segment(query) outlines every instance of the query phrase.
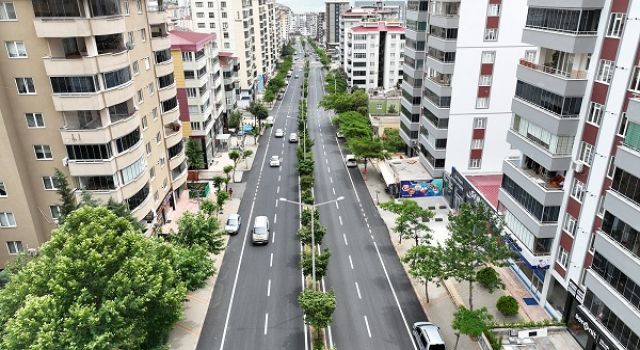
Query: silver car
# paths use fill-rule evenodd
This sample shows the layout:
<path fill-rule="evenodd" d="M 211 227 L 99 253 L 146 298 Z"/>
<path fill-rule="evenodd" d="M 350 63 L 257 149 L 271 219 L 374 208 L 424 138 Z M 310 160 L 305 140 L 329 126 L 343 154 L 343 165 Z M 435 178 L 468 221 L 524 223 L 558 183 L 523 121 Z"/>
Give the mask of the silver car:
<path fill-rule="evenodd" d="M 236 234 L 238 233 L 241 226 L 241 216 L 238 214 L 233 214 L 229 215 L 225 224 L 225 231 L 229 234 Z"/>

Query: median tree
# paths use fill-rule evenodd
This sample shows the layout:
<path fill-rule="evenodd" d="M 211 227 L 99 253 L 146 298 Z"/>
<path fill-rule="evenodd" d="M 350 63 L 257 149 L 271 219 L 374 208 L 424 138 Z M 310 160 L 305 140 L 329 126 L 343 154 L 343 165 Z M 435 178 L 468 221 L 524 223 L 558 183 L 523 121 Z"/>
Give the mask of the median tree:
<path fill-rule="evenodd" d="M 399 244 L 402 244 L 402 238 L 413 238 L 415 241 L 415 246 L 418 246 L 421 238 L 425 244 L 429 244 L 431 237 L 431 229 L 422 221 L 433 218 L 434 214 L 432 211 L 423 208 L 418 205 L 416 201 L 408 199 L 398 201 L 391 200 L 380 205 L 383 209 L 388 210 L 398 215 L 395 220 L 395 225 L 393 229 L 399 236 Z"/>
<path fill-rule="evenodd" d="M 298 301 L 302 309 L 304 316 L 304 323 L 311 326 L 316 330 L 316 339 L 320 339 L 320 331 L 330 325 L 332 320 L 332 315 L 336 307 L 336 302 L 335 293 L 331 291 L 325 293 L 323 292 L 310 289 L 305 289 L 299 294 Z"/>
<path fill-rule="evenodd" d="M 316 252 L 315 259 L 316 276 L 316 280 L 322 279 L 326 274 L 328 266 L 330 256 L 331 256 L 330 252 L 328 248 L 324 248 L 321 253 Z M 305 249 L 302 255 L 301 260 L 301 265 L 303 272 L 304 276 L 312 276 L 312 272 L 313 268 L 311 250 Z"/>
<path fill-rule="evenodd" d="M 163 346 L 172 328 L 182 315 L 182 304 L 186 295 L 186 289 L 173 267 L 175 256 L 172 246 L 153 239 L 147 239 L 128 222 L 103 207 L 87 207 L 80 208 L 65 218 L 65 223 L 53 232 L 51 240 L 44 244 L 36 257 L 20 270 L 0 292 L 0 348 L 8 350 L 37 349 L 156 349 Z"/>
<path fill-rule="evenodd" d="M 450 214 L 448 228 L 450 234 L 445 243 L 445 256 L 446 276 L 454 278 L 459 281 L 467 281 L 469 290 L 469 308 L 473 311 L 473 284 L 477 279 L 477 270 L 487 266 L 494 265 L 502 266 L 506 265 L 507 259 L 513 256 L 512 250 L 502 241 L 500 234 L 502 227 L 502 222 L 495 212 L 482 204 L 472 208 L 469 204 L 463 203 L 456 214 Z"/>
<path fill-rule="evenodd" d="M 424 245 L 416 245 L 408 250 L 405 254 L 402 259 L 403 262 L 408 264 L 410 268 L 409 273 L 415 278 L 422 280 L 425 288 L 425 292 L 427 303 L 430 303 L 428 284 L 437 280 L 441 280 L 444 272 L 442 266 L 444 258 L 443 250 L 440 246 Z"/>

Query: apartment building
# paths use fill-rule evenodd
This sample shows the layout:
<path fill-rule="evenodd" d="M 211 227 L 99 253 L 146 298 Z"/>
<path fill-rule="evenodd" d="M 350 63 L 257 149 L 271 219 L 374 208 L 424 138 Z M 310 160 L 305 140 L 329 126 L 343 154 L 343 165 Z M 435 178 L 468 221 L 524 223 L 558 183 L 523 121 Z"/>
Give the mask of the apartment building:
<path fill-rule="evenodd" d="M 397 9 L 391 8 L 384 8 L 380 6 L 378 7 L 370 7 L 362 8 L 356 7 L 348 9 L 340 15 L 340 31 L 339 43 L 336 54 L 343 70 L 347 70 L 347 51 L 349 51 L 347 44 L 348 36 L 352 27 L 357 26 L 365 22 L 374 22 L 387 21 L 397 23 L 398 14 Z"/>
<path fill-rule="evenodd" d="M 222 70 L 225 95 L 226 111 L 227 116 L 238 108 L 238 98 L 240 93 L 239 82 L 239 77 L 238 73 L 240 69 L 240 64 L 238 59 L 233 52 L 219 52 L 221 70 Z"/>
<path fill-rule="evenodd" d="M 252 1 L 253 7 L 253 22 L 255 46 L 256 83 L 256 89 L 259 93 L 263 91 L 266 86 L 268 79 L 274 74 L 277 61 L 279 57 L 280 48 L 277 45 L 276 35 L 275 4 L 273 0 L 259 0 L 257 1 Z"/>
<path fill-rule="evenodd" d="M 279 33 L 278 35 L 280 43 L 280 48 L 284 45 L 288 44 L 289 40 L 290 26 L 291 10 L 289 7 L 277 4 L 276 11 L 276 21 L 279 23 L 277 28 Z"/>
<path fill-rule="evenodd" d="M 325 0 L 325 39 L 325 46 L 331 54 L 336 49 L 340 42 L 340 15 L 348 9 L 350 8 L 350 0 Z"/>
<path fill-rule="evenodd" d="M 316 28 L 317 26 L 317 42 L 321 44 L 319 45 L 324 45 L 325 41 L 325 25 L 326 27 L 325 18 L 325 13 L 323 12 L 319 12 L 318 15 Z"/>
<path fill-rule="evenodd" d="M 401 23 L 381 22 L 366 22 L 351 28 L 347 36 L 346 71 L 349 86 L 361 88 L 367 90 L 380 90 L 387 91 L 396 87 L 402 77 L 402 69 L 404 42 L 404 28 Z"/>
<path fill-rule="evenodd" d="M 397 0 L 383 0 L 385 1 L 377 0 L 355 0 L 353 8 L 365 8 L 370 7 L 392 9 L 396 12 L 397 16 L 395 19 L 403 23 L 406 19 L 407 1 Z"/>
<path fill-rule="evenodd" d="M 223 132 L 223 127 L 225 116 L 225 93 L 223 89 L 223 80 L 218 51 L 215 42 L 215 34 L 208 34 L 189 31 L 170 31 L 171 51 L 175 73 L 171 77 L 175 75 L 175 79 L 169 79 L 177 83 L 177 93 L 180 109 L 180 119 L 184 128 L 183 135 L 197 141 L 201 148 L 205 169 L 213 160 L 216 152 L 221 145 L 220 136 Z M 167 83 L 164 79 L 160 78 L 160 83 Z"/>
<path fill-rule="evenodd" d="M 0 190 L 0 229 L 4 241 L 0 250 L 0 265 L 22 250 L 36 249 L 48 239 L 60 213 L 53 174 L 56 168 L 66 174 L 79 200 L 85 192 L 101 203 L 112 199 L 126 203 L 134 216 L 149 227 L 155 223 L 161 223 L 187 182 L 187 171 L 175 84 L 171 83 L 173 71 L 165 13 L 162 4 L 146 7 L 144 2 L 109 0 L 29 1 L 5 1 L 0 3 L 0 37 L 6 49 L 0 57 L 0 79 L 4 88 L 0 94 L 0 139 L 2 144 Z"/>
<path fill-rule="evenodd" d="M 254 10 L 254 4 L 259 7 L 256 1 L 247 0 L 237 1 L 201 1 L 191 0 L 190 5 L 194 31 L 205 33 L 214 33 L 219 51 L 234 52 L 240 63 L 240 69 L 238 73 L 240 81 L 240 94 L 237 106 L 243 107 L 248 106 L 250 102 L 254 100 L 258 91 L 257 77 L 258 79 L 257 60 L 262 58 L 262 48 L 258 45 L 262 42 L 256 32 L 260 27 L 260 15 L 258 10 Z"/>

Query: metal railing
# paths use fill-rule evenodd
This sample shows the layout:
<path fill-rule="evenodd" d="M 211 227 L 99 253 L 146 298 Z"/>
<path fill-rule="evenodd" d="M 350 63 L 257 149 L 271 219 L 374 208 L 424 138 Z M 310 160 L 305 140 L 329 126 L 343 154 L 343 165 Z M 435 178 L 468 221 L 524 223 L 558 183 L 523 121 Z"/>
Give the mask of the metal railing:
<path fill-rule="evenodd" d="M 579 70 L 565 71 L 552 67 L 540 64 L 534 63 L 523 58 L 519 60 L 519 64 L 528 68 L 552 75 L 567 79 L 586 79 L 587 72 L 583 70 Z"/>

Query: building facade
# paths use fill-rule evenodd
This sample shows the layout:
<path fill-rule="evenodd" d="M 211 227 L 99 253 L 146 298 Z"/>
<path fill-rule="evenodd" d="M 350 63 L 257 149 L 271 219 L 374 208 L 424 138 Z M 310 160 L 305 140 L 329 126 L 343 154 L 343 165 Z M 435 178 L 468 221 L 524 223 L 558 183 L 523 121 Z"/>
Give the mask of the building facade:
<path fill-rule="evenodd" d="M 350 0 L 325 0 L 325 46 L 329 52 L 333 53 L 340 42 L 340 15 L 350 7 Z"/>
<path fill-rule="evenodd" d="M 402 76 L 402 69 L 404 42 L 404 29 L 401 23 L 373 22 L 367 22 L 351 28 L 347 36 L 347 53 L 346 66 L 347 80 L 350 87 L 362 88 L 368 91 L 375 90 L 381 90 L 386 91 L 395 88 L 399 83 Z"/>
<path fill-rule="evenodd" d="M 148 227 L 161 222 L 186 184 L 187 166 L 183 149 L 183 137 L 173 72 L 166 17 L 162 4 L 146 7 L 143 2 L 123 2 L 115 0 L 64 1 L 64 7 L 57 1 L 6 1 L 0 4 L 0 36 L 7 52 L 0 56 L 0 79 L 5 87 L 0 95 L 0 131 L 3 149 L 0 165 L 4 169 L 0 181 L 0 228 L 4 241 L 0 251 L 0 265 L 20 251 L 37 248 L 48 239 L 60 213 L 54 170 L 59 168 L 66 176 L 79 201 L 86 192 L 95 200 L 103 203 L 111 199 L 126 203 L 134 216 Z"/>
<path fill-rule="evenodd" d="M 390 9 L 394 11 L 397 15 L 396 20 L 403 22 L 406 20 L 407 1 L 393 0 L 387 0 L 383 1 L 377 0 L 372 1 L 366 0 L 355 0 L 354 3 L 354 8 L 361 8 L 370 7 Z"/>

